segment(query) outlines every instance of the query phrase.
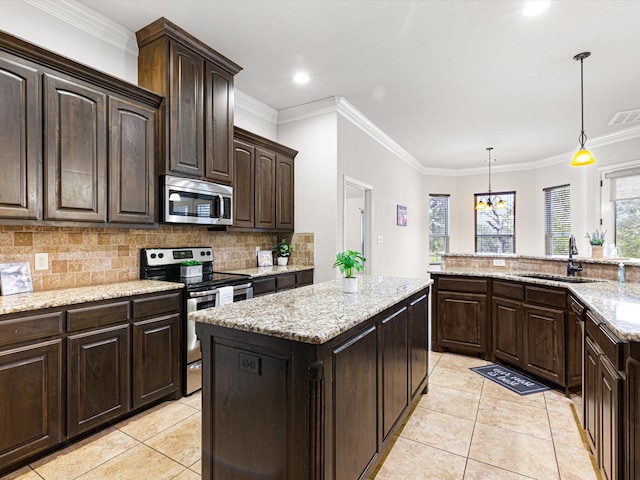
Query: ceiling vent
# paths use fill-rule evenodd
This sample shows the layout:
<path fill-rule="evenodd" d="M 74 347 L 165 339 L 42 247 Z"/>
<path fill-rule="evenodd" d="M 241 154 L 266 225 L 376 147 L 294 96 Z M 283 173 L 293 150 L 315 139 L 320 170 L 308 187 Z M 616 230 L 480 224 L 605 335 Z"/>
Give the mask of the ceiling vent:
<path fill-rule="evenodd" d="M 608 125 L 621 125 L 625 124 L 634 123 L 640 121 L 640 109 L 631 110 L 618 112 L 617 112 L 609 122 Z"/>

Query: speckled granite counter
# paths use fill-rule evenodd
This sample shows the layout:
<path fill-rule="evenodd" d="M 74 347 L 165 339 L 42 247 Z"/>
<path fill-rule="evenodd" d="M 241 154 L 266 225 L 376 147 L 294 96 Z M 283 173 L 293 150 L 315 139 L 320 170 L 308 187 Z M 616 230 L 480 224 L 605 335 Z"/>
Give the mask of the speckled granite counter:
<path fill-rule="evenodd" d="M 634 282 L 628 282 L 624 284 L 608 280 L 598 280 L 592 283 L 571 283 L 520 276 L 531 272 L 467 270 L 463 269 L 448 269 L 444 271 L 432 271 L 431 275 L 460 275 L 496 278 L 566 288 L 583 301 L 599 320 L 606 324 L 621 340 L 640 341 L 640 283 Z"/>
<path fill-rule="evenodd" d="M 275 265 L 270 267 L 257 267 L 245 269 L 231 270 L 225 270 L 226 273 L 232 273 L 249 275 L 254 278 L 295 272 L 314 269 L 315 268 L 312 266 L 294 265 L 280 266 Z"/>
<path fill-rule="evenodd" d="M 0 315 L 48 308 L 52 308 L 80 303 L 89 302 L 170 290 L 184 287 L 183 283 L 177 283 L 147 280 L 138 280 L 118 283 L 63 289 L 32 292 L 5 296 L 0 296 Z"/>
<path fill-rule="evenodd" d="M 195 321 L 312 344 L 322 344 L 430 285 L 432 281 L 425 279 L 414 279 L 364 276 L 359 278 L 358 294 L 342 293 L 342 280 L 326 282 L 219 307 L 197 311 L 190 314 L 189 318 Z"/>

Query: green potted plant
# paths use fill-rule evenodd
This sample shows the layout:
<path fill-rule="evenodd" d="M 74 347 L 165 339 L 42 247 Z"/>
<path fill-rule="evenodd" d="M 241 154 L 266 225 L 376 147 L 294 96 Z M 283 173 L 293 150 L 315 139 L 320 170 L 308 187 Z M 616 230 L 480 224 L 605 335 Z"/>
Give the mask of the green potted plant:
<path fill-rule="evenodd" d="M 353 293 L 357 292 L 357 278 L 353 276 L 356 271 L 363 272 L 364 270 L 364 263 L 366 260 L 360 252 L 350 250 L 346 250 L 336 254 L 336 259 L 333 265 L 333 268 L 338 267 L 343 276 L 343 292 L 348 293 Z"/>
<path fill-rule="evenodd" d="M 275 249 L 277 257 L 277 264 L 280 266 L 286 266 L 288 262 L 288 259 L 294 249 L 292 244 L 288 243 L 286 239 L 283 238 L 280 243 L 276 245 Z"/>
<path fill-rule="evenodd" d="M 196 260 L 188 260 L 180 262 L 180 277 L 195 277 L 202 276 L 202 266 L 203 262 Z"/>
<path fill-rule="evenodd" d="M 603 245 L 605 241 L 606 230 L 604 231 L 600 231 L 596 228 L 591 236 L 588 232 L 585 238 L 588 238 L 591 246 L 592 256 L 594 258 L 603 258 Z"/>

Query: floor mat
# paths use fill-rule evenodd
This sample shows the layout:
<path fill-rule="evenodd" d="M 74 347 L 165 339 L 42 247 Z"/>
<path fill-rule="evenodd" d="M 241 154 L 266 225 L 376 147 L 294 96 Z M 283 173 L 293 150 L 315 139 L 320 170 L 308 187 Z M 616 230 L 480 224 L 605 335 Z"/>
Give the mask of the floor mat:
<path fill-rule="evenodd" d="M 551 389 L 550 388 L 530 378 L 525 376 L 520 373 L 498 364 L 491 364 L 491 365 L 469 368 L 473 371 L 494 382 L 507 388 L 512 391 L 521 395 L 527 395 Z"/>

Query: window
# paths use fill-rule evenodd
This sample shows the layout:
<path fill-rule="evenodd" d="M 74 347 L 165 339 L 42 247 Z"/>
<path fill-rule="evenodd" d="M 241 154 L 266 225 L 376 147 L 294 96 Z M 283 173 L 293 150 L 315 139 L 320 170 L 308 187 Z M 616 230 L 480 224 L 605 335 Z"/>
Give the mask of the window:
<path fill-rule="evenodd" d="M 542 189 L 544 193 L 545 217 L 545 255 L 561 255 L 568 254 L 569 238 L 571 234 L 571 211 L 570 184 Z"/>
<path fill-rule="evenodd" d="M 441 264 L 441 255 L 448 252 L 449 244 L 449 195 L 429 195 L 429 264 Z"/>
<path fill-rule="evenodd" d="M 493 207 L 487 209 L 475 210 L 475 251 L 478 253 L 515 253 L 515 192 L 501 192 L 492 194 L 491 198 Z M 488 192 L 474 195 L 474 207 L 480 198 L 488 198 Z M 500 198 L 504 203 L 504 207 L 498 209 L 497 205 Z"/>
<path fill-rule="evenodd" d="M 621 257 L 640 258 L 640 166 L 607 172 L 604 176 L 609 182 L 609 199 L 612 204 L 614 229 L 614 241 Z"/>

